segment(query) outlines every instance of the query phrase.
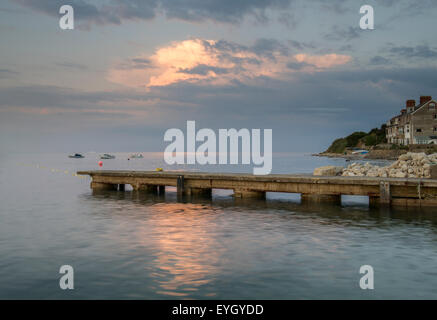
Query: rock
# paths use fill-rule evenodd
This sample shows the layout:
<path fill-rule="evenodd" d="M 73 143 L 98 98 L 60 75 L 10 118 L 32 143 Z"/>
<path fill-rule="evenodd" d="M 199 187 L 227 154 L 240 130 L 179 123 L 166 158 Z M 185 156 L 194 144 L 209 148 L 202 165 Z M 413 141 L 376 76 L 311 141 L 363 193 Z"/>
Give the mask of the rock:
<path fill-rule="evenodd" d="M 404 154 L 400 156 L 399 156 L 398 160 L 401 161 L 407 161 L 412 159 L 411 156 L 411 154 L 409 153 L 405 154 Z"/>
<path fill-rule="evenodd" d="M 420 161 L 427 157 L 425 153 L 411 153 L 411 158 L 414 160 L 418 160 Z"/>
<path fill-rule="evenodd" d="M 323 166 L 325 167 L 320 167 L 315 169 L 313 173 L 314 176 L 336 176 L 342 174 L 344 168 L 339 166 Z"/>
<path fill-rule="evenodd" d="M 430 168 L 430 178 L 433 179 L 437 179 L 437 165 L 432 165 Z"/>
<path fill-rule="evenodd" d="M 379 173 L 374 171 L 370 171 L 372 172 L 368 172 L 367 176 L 372 177 L 378 177 L 379 175 Z"/>
<path fill-rule="evenodd" d="M 376 177 L 419 178 L 430 178 L 437 179 L 437 153 L 432 155 L 427 155 L 424 153 L 408 153 L 400 156 L 398 160 L 386 167 L 381 167 L 372 165 L 368 162 L 363 164 L 357 163 L 353 163 L 342 171 L 341 175 L 346 176 L 361 176 Z"/>
<path fill-rule="evenodd" d="M 394 177 L 399 178 L 404 178 L 408 175 L 404 172 L 397 172 Z"/>

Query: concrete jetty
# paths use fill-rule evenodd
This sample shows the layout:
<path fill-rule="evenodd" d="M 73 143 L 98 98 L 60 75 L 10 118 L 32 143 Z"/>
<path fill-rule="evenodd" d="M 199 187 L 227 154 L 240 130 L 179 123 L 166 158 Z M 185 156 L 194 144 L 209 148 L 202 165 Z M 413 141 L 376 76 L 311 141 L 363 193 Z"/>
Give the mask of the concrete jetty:
<path fill-rule="evenodd" d="M 437 206 L 437 179 L 378 178 L 364 177 L 321 176 L 284 174 L 259 176 L 250 174 L 222 173 L 185 172 L 169 171 L 164 172 L 148 171 L 121 171 L 100 170 L 96 171 L 78 171 L 77 175 L 88 175 L 92 177 L 91 186 L 92 190 L 117 190 L 124 191 L 127 184 L 131 185 L 134 191 L 156 193 L 164 193 L 166 186 L 176 187 L 178 195 L 186 195 L 190 196 L 197 195 L 210 196 L 213 189 L 233 189 L 235 197 L 248 198 L 263 198 L 267 192 L 299 193 L 303 202 L 320 202 L 341 203 L 341 195 L 368 196 L 370 205 L 412 206 L 421 207 Z"/>

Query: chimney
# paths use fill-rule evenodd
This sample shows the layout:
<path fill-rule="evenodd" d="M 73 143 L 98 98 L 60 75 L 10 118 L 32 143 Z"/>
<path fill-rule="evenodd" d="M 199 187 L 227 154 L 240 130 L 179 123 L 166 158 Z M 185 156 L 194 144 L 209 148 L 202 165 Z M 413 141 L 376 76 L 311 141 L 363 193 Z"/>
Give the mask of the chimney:
<path fill-rule="evenodd" d="M 432 101 L 432 97 L 430 96 L 421 96 L 420 99 L 420 105 L 426 104 L 425 103 L 430 101 L 431 99 Z"/>
<path fill-rule="evenodd" d="M 415 107 L 416 101 L 414 100 L 407 100 L 406 102 L 406 106 L 407 108 L 410 107 Z"/>

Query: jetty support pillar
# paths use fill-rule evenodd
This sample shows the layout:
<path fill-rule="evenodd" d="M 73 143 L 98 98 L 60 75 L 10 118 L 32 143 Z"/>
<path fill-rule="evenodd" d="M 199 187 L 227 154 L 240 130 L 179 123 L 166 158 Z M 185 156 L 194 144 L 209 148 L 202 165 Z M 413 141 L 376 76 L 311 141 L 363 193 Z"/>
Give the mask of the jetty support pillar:
<path fill-rule="evenodd" d="M 392 202 L 392 198 L 391 194 L 390 183 L 385 181 L 381 181 L 380 183 L 379 190 L 380 188 L 379 196 L 369 196 L 369 205 L 372 206 L 381 206 L 379 205 L 386 206 L 390 206 Z"/>
<path fill-rule="evenodd" d="M 210 197 L 212 194 L 212 189 L 208 188 L 185 188 L 185 194 L 191 196 L 206 197 Z"/>
<path fill-rule="evenodd" d="M 185 182 L 184 177 L 183 175 L 179 175 L 177 178 L 177 196 L 183 196 L 185 193 Z"/>
<path fill-rule="evenodd" d="M 106 183 L 98 182 L 93 182 L 95 181 L 91 182 L 90 186 L 93 191 L 102 191 L 113 190 L 117 190 L 117 184 Z"/>
<path fill-rule="evenodd" d="M 133 190 L 135 191 L 149 193 L 157 194 L 158 190 L 158 186 L 157 185 L 141 184 L 136 184 L 132 185 Z"/>
<path fill-rule="evenodd" d="M 159 195 L 164 195 L 165 193 L 165 186 L 163 185 L 159 185 L 158 187 L 158 191 Z"/>
<path fill-rule="evenodd" d="M 301 196 L 301 202 L 304 203 L 318 203 L 316 204 L 322 203 L 337 204 L 341 204 L 341 195 L 334 195 L 316 194 L 302 193 Z"/>
<path fill-rule="evenodd" d="M 232 195 L 236 198 L 250 198 L 255 199 L 253 198 L 261 199 L 265 199 L 266 193 L 267 192 L 261 191 L 257 191 L 242 189 L 234 189 L 234 194 Z"/>

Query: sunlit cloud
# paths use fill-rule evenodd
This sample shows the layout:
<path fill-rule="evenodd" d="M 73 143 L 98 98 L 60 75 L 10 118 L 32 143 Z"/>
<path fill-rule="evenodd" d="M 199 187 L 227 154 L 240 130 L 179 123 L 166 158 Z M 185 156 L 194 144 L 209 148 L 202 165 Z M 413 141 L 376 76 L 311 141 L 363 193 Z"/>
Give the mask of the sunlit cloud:
<path fill-rule="evenodd" d="M 311 65 L 320 69 L 324 69 L 331 68 L 336 66 L 345 64 L 351 61 L 351 57 L 346 55 L 332 54 L 321 55 L 319 56 L 304 54 L 298 54 L 293 57 L 300 63 L 305 63 Z"/>
<path fill-rule="evenodd" d="M 316 55 L 310 55 L 305 53 L 291 54 L 282 45 L 273 46 L 269 42 L 267 48 L 260 48 L 259 45 L 251 47 L 244 46 L 224 41 L 196 39 L 191 39 L 183 41 L 174 42 L 167 46 L 159 48 L 150 56 L 139 56 L 120 63 L 109 70 L 108 75 L 108 81 L 130 87 L 139 88 L 161 87 L 181 82 L 196 83 L 215 85 L 228 85 L 234 83 L 252 83 L 262 78 L 284 79 L 297 72 L 318 72 L 351 62 L 350 56 L 336 54 Z"/>

